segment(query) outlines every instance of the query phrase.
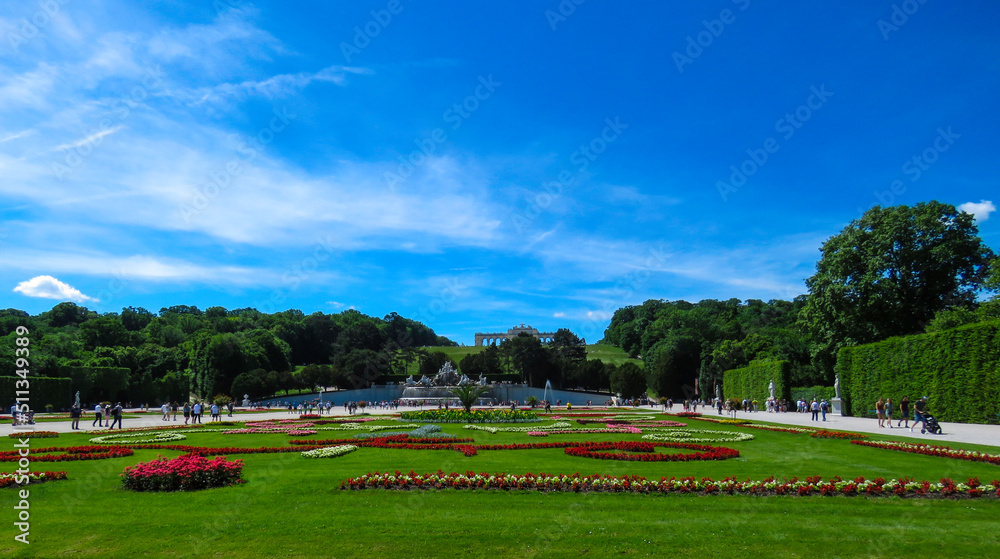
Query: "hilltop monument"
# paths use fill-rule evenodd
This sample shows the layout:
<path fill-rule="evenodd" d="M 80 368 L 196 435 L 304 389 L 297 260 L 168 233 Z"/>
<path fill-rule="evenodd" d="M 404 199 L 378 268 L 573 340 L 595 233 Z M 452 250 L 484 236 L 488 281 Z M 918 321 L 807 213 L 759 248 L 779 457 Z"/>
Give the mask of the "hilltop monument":
<path fill-rule="evenodd" d="M 503 340 L 517 337 L 520 333 L 525 333 L 538 339 L 543 343 L 552 341 L 555 335 L 555 332 L 540 332 L 534 328 L 521 323 L 519 326 L 515 326 L 505 333 L 475 333 L 475 346 L 494 345 L 499 345 Z"/>

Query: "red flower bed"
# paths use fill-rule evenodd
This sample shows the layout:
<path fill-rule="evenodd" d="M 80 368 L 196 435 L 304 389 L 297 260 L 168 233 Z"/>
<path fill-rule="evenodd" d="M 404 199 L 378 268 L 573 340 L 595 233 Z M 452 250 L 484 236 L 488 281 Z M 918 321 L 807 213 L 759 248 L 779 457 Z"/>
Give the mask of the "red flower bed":
<path fill-rule="evenodd" d="M 476 473 L 469 470 L 463 474 L 454 472 L 447 474 L 439 470 L 435 473 L 373 472 L 341 482 L 341 490 L 383 489 L 411 490 L 468 489 L 556 491 L 570 492 L 666 493 L 710 495 L 717 494 L 763 496 L 777 495 L 806 497 L 815 495 L 830 496 L 892 496 L 970 498 L 1000 497 L 1000 481 L 996 480 L 990 486 L 982 486 L 977 478 L 970 478 L 967 484 L 957 484 L 946 477 L 936 484 L 923 481 L 856 478 L 852 481 L 844 481 L 838 476 L 824 482 L 820 476 L 812 476 L 803 481 L 796 478 L 779 482 L 772 477 L 762 480 L 739 481 L 734 476 L 718 480 L 690 477 L 649 480 L 641 476 L 622 476 L 567 474 L 538 474 Z"/>
<path fill-rule="evenodd" d="M 31 472 L 27 474 L 9 473 L 0 473 L 0 488 L 20 485 L 14 482 L 22 475 L 26 475 L 29 479 L 29 484 L 34 485 L 50 481 L 63 480 L 67 480 L 67 472 L 63 471 L 56 472 L 48 471 L 43 472 Z"/>
<path fill-rule="evenodd" d="M 667 415 L 673 415 L 678 417 L 691 418 L 699 418 L 703 415 L 699 412 L 679 412 L 675 413 L 671 413 Z"/>
<path fill-rule="evenodd" d="M 309 413 L 305 414 L 301 414 L 299 415 L 299 419 L 321 419 L 322 416 L 319 414 L 314 414 Z"/>
<path fill-rule="evenodd" d="M 241 476 L 243 464 L 241 460 L 230 461 L 221 456 L 211 460 L 202 456 L 186 455 L 172 459 L 159 458 L 149 462 L 142 463 L 126 468 L 121 475 L 124 488 L 135 491 L 162 491 L 195 490 L 232 485 L 243 482 Z"/>
<path fill-rule="evenodd" d="M 565 449 L 565 453 L 572 456 L 609 460 L 644 461 L 683 461 L 706 460 L 721 460 L 739 457 L 739 452 L 733 449 L 692 444 L 662 442 L 658 443 L 642 442 L 610 442 L 606 443 L 592 443 L 585 446 L 577 446 Z M 655 447 L 663 447 L 696 450 L 701 452 L 682 454 L 664 454 L 655 452 Z M 619 452 L 598 452 L 604 450 L 613 450 Z"/>
<path fill-rule="evenodd" d="M 827 438 L 842 439 L 859 440 L 868 438 L 868 435 L 848 432 L 831 431 L 823 430 L 819 430 L 809 434 L 815 438 Z"/>
<path fill-rule="evenodd" d="M 925 455 L 973 461 L 983 462 L 1000 465 L 1000 455 L 993 455 L 980 452 L 955 449 L 945 446 L 900 442 L 896 441 L 890 442 L 875 442 L 852 440 L 852 444 Z"/>
<path fill-rule="evenodd" d="M 7 437 L 16 439 L 39 438 L 55 438 L 59 436 L 59 432 L 47 431 L 26 431 L 22 432 L 10 433 Z"/>
<path fill-rule="evenodd" d="M 122 446 L 92 446 L 62 447 L 49 447 L 30 450 L 30 458 L 31 462 L 51 462 L 93 460 L 130 456 L 135 453 L 130 448 Z M 0 452 L 0 462 L 17 462 L 21 457 L 18 450 Z"/>

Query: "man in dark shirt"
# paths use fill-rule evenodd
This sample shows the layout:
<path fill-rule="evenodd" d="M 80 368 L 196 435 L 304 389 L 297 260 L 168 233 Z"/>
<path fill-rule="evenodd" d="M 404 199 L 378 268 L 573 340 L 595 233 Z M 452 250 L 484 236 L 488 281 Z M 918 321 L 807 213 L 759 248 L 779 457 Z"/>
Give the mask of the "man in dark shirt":
<path fill-rule="evenodd" d="M 916 427 L 918 423 L 922 423 L 922 430 L 926 428 L 926 420 L 924 416 L 926 411 L 927 401 L 927 397 L 924 396 L 914 404 L 914 425 L 909 429 L 912 433 L 915 426 Z"/>

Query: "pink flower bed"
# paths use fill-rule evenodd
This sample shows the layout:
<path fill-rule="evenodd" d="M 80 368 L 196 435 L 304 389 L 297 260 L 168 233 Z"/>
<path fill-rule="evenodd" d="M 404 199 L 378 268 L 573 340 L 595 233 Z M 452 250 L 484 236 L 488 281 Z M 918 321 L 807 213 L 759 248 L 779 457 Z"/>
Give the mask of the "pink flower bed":
<path fill-rule="evenodd" d="M 229 461 L 224 457 L 217 457 L 211 460 L 202 456 L 187 455 L 172 459 L 159 458 L 150 462 L 140 463 L 125 469 L 121 475 L 124 488 L 135 491 L 164 491 L 195 490 L 232 485 L 243 482 L 241 477 L 243 465 L 242 460 Z"/>

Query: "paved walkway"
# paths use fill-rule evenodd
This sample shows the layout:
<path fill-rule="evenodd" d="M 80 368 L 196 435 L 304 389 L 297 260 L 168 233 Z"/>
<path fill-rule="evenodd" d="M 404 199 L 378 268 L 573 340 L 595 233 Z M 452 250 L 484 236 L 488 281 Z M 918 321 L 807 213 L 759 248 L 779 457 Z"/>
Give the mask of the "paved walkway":
<path fill-rule="evenodd" d="M 738 418 L 789 425 L 825 428 L 852 432 L 884 434 L 903 440 L 913 439 L 929 443 L 946 445 L 957 442 L 979 444 L 1000 447 L 1000 425 L 941 423 L 943 435 L 920 434 L 918 429 L 912 433 L 906 428 L 879 428 L 876 419 L 849 417 L 827 414 L 827 421 L 811 421 L 811 413 L 796 413 L 738 412 Z M 183 416 L 179 414 L 177 420 L 163 421 L 158 410 L 152 410 L 147 414 L 138 418 L 122 420 L 125 428 L 146 427 L 157 427 L 167 425 L 183 425 Z M 250 421 L 268 419 L 296 419 L 298 414 L 289 414 L 285 411 L 239 413 L 230 419 L 223 412 L 222 420 Z M 46 430 L 64 433 L 72 432 L 71 420 L 43 422 L 35 424 L 35 430 Z M 107 428 L 99 429 L 92 425 L 94 414 L 88 413 L 79 424 L 85 430 L 107 432 Z M 7 421 L 0 428 L 0 437 L 13 432 L 13 426 Z M 711 417 L 719 417 L 713 408 L 704 407 L 697 410 Z M 365 411 L 373 415 L 388 415 L 396 411 L 369 409 Z M 333 416 L 344 416 L 348 415 L 342 406 L 331 409 Z M 639 409 L 657 412 L 663 411 L 660 406 Z M 208 424 L 211 416 L 207 413 L 202 422 Z M 574 412 L 585 411 L 587 408 L 574 408 Z M 554 408 L 552 413 L 559 413 Z M 893 420 L 894 427 L 898 420 Z M 397 411 L 408 411 L 402 408 Z"/>

